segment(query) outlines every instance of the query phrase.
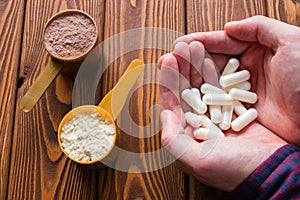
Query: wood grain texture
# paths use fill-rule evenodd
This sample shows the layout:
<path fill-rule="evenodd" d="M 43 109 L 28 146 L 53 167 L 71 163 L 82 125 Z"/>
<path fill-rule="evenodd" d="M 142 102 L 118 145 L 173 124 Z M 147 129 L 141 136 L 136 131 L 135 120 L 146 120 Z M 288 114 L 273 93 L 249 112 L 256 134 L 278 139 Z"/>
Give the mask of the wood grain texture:
<path fill-rule="evenodd" d="M 21 43 L 23 27 L 24 5 L 24 0 L 19 1 L 0 1 L 0 76 L 0 117 L 0 187 L 0 199 L 5 199 L 7 195 L 9 172 L 11 153 L 11 146 L 13 135 L 14 118 L 16 97 L 16 93 L 18 86 L 18 72 L 20 59 Z"/>
<path fill-rule="evenodd" d="M 31 0 L 26 1 L 25 22 L 22 47 L 22 52 L 19 78 L 25 81 L 18 93 L 18 98 L 15 119 L 15 124 L 13 138 L 9 178 L 8 199 L 96 199 L 97 195 L 98 171 L 86 168 L 76 164 L 68 159 L 63 154 L 59 148 L 57 140 L 57 127 L 62 117 L 72 108 L 59 102 L 55 93 L 55 83 L 52 84 L 32 111 L 28 113 L 24 113 L 19 110 L 19 101 L 36 78 L 41 73 L 49 58 L 42 44 L 42 38 L 44 25 L 52 15 L 62 10 L 69 9 L 80 9 L 90 14 L 96 20 L 97 26 L 103 28 L 104 6 L 104 1 L 100 0 L 86 1 L 37 1 Z M 103 37 L 103 31 L 99 31 L 99 35 L 100 41 Z"/>
<path fill-rule="evenodd" d="M 249 17 L 255 15 L 266 15 L 266 9 L 264 0 L 253 1 L 239 0 L 187 0 L 187 31 L 188 33 L 200 31 L 206 31 L 223 30 L 225 23 L 229 21 L 238 20 Z"/>
<path fill-rule="evenodd" d="M 203 32 L 207 31 L 222 30 L 226 22 L 230 21 L 243 19 L 251 16 L 258 15 L 266 15 L 266 5 L 264 0 L 253 1 L 227 0 L 186 0 L 187 12 L 187 22 L 186 24 L 188 33 L 197 32 L 203 31 Z M 204 186 L 199 183 L 195 178 L 190 176 L 189 186 L 189 199 L 226 199 L 228 195 L 227 193 Z"/>
<path fill-rule="evenodd" d="M 300 26 L 300 1 L 296 0 L 268 0 L 267 3 L 267 16 L 274 18 L 287 23 L 295 25 Z"/>
<path fill-rule="evenodd" d="M 57 127 L 63 116 L 71 109 L 70 100 L 71 89 L 80 63 L 67 64 L 62 75 L 51 85 L 33 110 L 28 113 L 21 112 L 19 108 L 20 100 L 33 82 L 42 71 L 49 59 L 42 43 L 44 24 L 53 14 L 66 9 L 79 9 L 87 12 L 94 18 L 99 30 L 99 42 L 113 38 L 99 54 L 108 61 L 109 67 L 100 79 L 95 104 L 113 87 L 132 60 L 138 58 L 142 59 L 147 65 L 142 78 L 138 80 L 137 88 L 133 90 L 123 111 L 117 121 L 119 127 L 117 144 L 122 150 L 141 154 L 161 150 L 159 112 L 151 107 L 159 102 L 158 70 L 155 64 L 160 56 L 170 50 L 173 40 L 186 32 L 222 30 L 225 23 L 232 20 L 238 20 L 258 14 L 267 16 L 300 26 L 300 3 L 296 0 L 259 0 L 255 1 L 239 0 L 165 0 L 158 1 L 116 0 L 61 0 L 43 1 L 29 0 L 11 1 L 0 1 L 0 113 L 0 199 L 226 199 L 227 193 L 201 185 L 196 179 L 183 173 L 174 165 L 164 167 L 160 165 L 171 158 L 164 151 L 155 156 L 149 157 L 140 162 L 142 155 L 134 159 L 123 154 L 115 155 L 117 159 L 111 166 L 117 168 L 126 166 L 125 172 L 107 167 L 100 169 L 90 169 L 70 161 L 60 150 L 57 141 Z M 140 30 L 129 38 L 113 37 L 117 34 L 134 29 Z M 140 29 L 138 28 L 152 27 L 167 28 L 162 31 L 158 29 Z M 83 85 L 78 90 L 83 92 L 90 89 Z M 137 48 L 129 52 L 124 52 L 133 47 Z M 90 62 L 98 62 L 98 58 Z"/>
<path fill-rule="evenodd" d="M 159 127 L 158 111 L 150 113 L 149 110 L 152 105 L 158 104 L 159 95 L 158 84 L 158 71 L 155 64 L 160 56 L 167 51 L 171 49 L 172 41 L 179 35 L 173 34 L 171 30 L 178 31 L 184 33 L 185 29 L 184 22 L 184 1 L 134 1 L 112 0 L 106 2 L 105 31 L 105 38 L 107 39 L 112 37 L 116 34 L 135 29 L 146 27 L 157 27 L 171 29 L 166 34 L 162 34 L 157 30 L 147 31 L 143 29 L 131 37 L 126 39 L 118 38 L 113 39 L 107 51 L 108 60 L 113 61 L 103 80 L 102 85 L 107 87 L 107 90 L 103 89 L 103 95 L 111 88 L 112 88 L 132 59 L 140 58 L 147 64 L 143 77 L 137 82 L 142 86 L 133 92 L 128 103 L 125 107 L 129 112 L 123 111 L 117 122 L 120 129 L 120 133 L 117 142 L 118 147 L 125 151 L 138 153 L 142 154 L 161 150 Z M 143 157 L 141 156 L 135 159 L 119 156 L 116 162 L 116 168 L 125 167 L 125 172 L 115 170 L 114 189 L 110 194 L 112 199 L 182 199 L 186 198 L 185 193 L 186 186 L 183 174 L 173 165 L 152 172 L 142 173 L 144 171 L 151 170 L 161 161 L 168 158 L 163 153 L 156 157 L 147 158 L 142 165 L 138 161 Z M 137 49 L 127 53 L 124 53 L 130 46 L 138 44 Z M 146 136 L 146 138 L 140 138 L 131 136 L 130 134 L 138 134 L 135 136 Z M 159 50 L 158 45 L 162 45 L 166 49 Z M 148 44 L 154 48 L 148 49 L 144 48 Z M 126 170 L 132 172 L 127 174 Z M 129 128 L 124 131 L 124 127 Z"/>

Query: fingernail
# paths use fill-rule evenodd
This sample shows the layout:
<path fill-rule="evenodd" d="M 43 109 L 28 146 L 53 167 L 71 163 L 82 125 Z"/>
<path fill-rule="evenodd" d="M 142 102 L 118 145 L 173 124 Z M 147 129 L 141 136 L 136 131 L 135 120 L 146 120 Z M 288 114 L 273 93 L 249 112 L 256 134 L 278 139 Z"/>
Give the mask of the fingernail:
<path fill-rule="evenodd" d="M 167 120 L 168 116 L 168 114 L 166 110 L 165 110 L 163 110 L 160 115 L 160 118 L 163 125 Z"/>

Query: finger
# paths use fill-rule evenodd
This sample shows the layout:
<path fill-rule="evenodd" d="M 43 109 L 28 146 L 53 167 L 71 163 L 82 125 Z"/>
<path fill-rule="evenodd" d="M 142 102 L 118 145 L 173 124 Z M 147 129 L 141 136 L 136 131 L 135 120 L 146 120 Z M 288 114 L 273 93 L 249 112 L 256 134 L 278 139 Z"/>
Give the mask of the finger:
<path fill-rule="evenodd" d="M 279 21 L 274 19 L 269 18 L 262 16 L 256 16 L 240 21 L 229 22 L 226 24 L 224 28 L 227 34 L 233 37 L 243 41 L 258 42 L 266 46 L 271 48 L 275 48 L 282 44 L 286 39 L 291 38 L 291 34 L 299 35 L 299 28 Z"/>
<path fill-rule="evenodd" d="M 163 146 L 177 161 L 185 172 L 192 173 L 192 175 L 197 175 L 201 177 L 201 174 L 207 170 L 210 170 L 207 167 L 216 159 L 212 159 L 215 157 L 214 149 L 220 140 L 220 138 L 199 143 L 184 133 L 182 126 L 180 126 L 180 121 L 173 112 L 168 110 L 164 110 L 160 116 L 163 128 L 162 131 L 161 141 Z"/>
<path fill-rule="evenodd" d="M 164 58 L 162 62 L 160 76 L 159 80 L 160 86 L 160 105 L 165 109 L 169 109 L 171 110 L 177 108 L 175 107 L 180 107 L 179 85 L 179 71 L 177 62 L 175 58 L 172 54 L 167 54 Z"/>
<path fill-rule="evenodd" d="M 190 58 L 189 45 L 185 43 L 181 42 L 176 45 L 174 51 L 173 50 L 173 54 L 176 58 L 178 63 L 178 68 L 181 75 L 182 75 L 184 79 L 183 81 L 181 78 L 179 88 L 180 86 L 180 91 L 185 90 L 183 89 L 189 88 L 190 76 Z"/>
<path fill-rule="evenodd" d="M 202 71 L 201 67 L 205 56 L 205 50 L 203 45 L 202 44 L 202 43 L 195 41 L 194 41 L 190 43 L 189 46 L 191 61 L 190 78 L 192 87 L 200 88 L 200 84 L 201 85 L 203 81 L 201 71 Z"/>
<path fill-rule="evenodd" d="M 160 117 L 163 129 L 162 130 L 161 142 L 163 146 L 175 159 L 179 159 L 183 156 L 184 156 L 185 152 L 189 150 L 189 149 L 195 142 L 192 138 L 185 134 L 184 133 L 184 129 L 181 125 L 181 123 L 182 119 L 178 118 L 175 113 L 169 110 L 164 110 L 163 112 L 162 110 Z"/>
<path fill-rule="evenodd" d="M 157 63 L 160 70 L 161 68 L 161 66 L 165 57 L 168 57 L 166 56 L 170 55 L 170 53 L 168 53 L 163 55 L 158 59 Z"/>
<path fill-rule="evenodd" d="M 224 32 L 226 31 L 214 31 L 210 32 L 198 32 L 183 36 L 177 39 L 173 44 L 174 48 L 179 43 L 180 43 L 184 42 L 189 44 L 193 41 L 197 41 L 202 43 L 205 47 L 206 51 L 210 53 L 220 53 L 230 55 L 238 55 L 242 53 L 247 49 L 250 44 L 247 42 L 242 42 L 236 39 L 229 36 Z"/>
<path fill-rule="evenodd" d="M 204 60 L 202 70 L 203 79 L 205 83 L 208 83 L 213 85 L 217 87 L 220 87 L 219 82 L 219 75 L 220 73 L 214 62 L 211 57 L 206 57 Z"/>

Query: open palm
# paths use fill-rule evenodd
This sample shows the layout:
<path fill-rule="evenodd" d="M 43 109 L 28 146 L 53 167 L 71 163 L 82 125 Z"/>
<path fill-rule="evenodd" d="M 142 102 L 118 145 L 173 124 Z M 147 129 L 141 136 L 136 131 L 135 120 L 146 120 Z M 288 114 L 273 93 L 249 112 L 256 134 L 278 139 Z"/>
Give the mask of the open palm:
<path fill-rule="evenodd" d="M 259 113 L 258 122 L 278 135 L 287 141 L 295 144 L 300 145 L 300 82 L 300 55 L 300 28 L 293 26 L 271 19 L 259 16 L 237 22 L 229 23 L 225 26 L 225 31 L 212 32 L 208 33 L 196 33 L 179 38 L 175 43 L 183 42 L 190 43 L 193 41 L 199 41 L 203 43 L 207 51 L 212 54 L 219 68 L 223 67 L 228 57 L 238 57 L 241 63 L 241 68 L 247 68 L 252 74 L 251 80 L 252 86 L 252 90 L 258 94 L 259 100 L 255 106 Z"/>
<path fill-rule="evenodd" d="M 162 138 L 162 144 L 168 149 L 171 154 L 177 158 L 179 163 L 185 171 L 193 175 L 204 184 L 229 191 L 238 186 L 252 171 L 278 148 L 287 143 L 283 140 L 300 145 L 300 88 L 300 66 L 298 68 L 300 47 L 300 29 L 280 22 L 262 17 L 255 17 L 238 22 L 228 23 L 225 27 L 225 32 L 221 31 L 205 33 L 195 33 L 179 38 L 174 44 L 174 51 L 162 57 L 159 61 L 161 65 L 161 104 L 165 110 L 160 114 L 163 127 Z M 199 87 L 205 80 L 207 74 L 211 74 L 214 68 L 205 67 L 203 47 L 209 52 L 221 72 L 230 57 L 238 57 L 241 63 L 241 69 L 248 69 L 251 73 L 252 90 L 258 94 L 259 101 L 253 106 L 258 110 L 259 116 L 255 122 L 237 134 L 229 130 L 225 133 L 227 137 L 199 143 L 193 139 L 192 128 L 185 124 L 182 108 L 185 109 L 180 100 L 180 92 L 187 87 Z M 216 78 L 212 76 L 209 81 Z"/>
<path fill-rule="evenodd" d="M 180 44 L 175 50 L 176 56 L 169 54 L 165 56 L 161 59 L 161 75 L 160 79 L 161 89 L 160 101 L 164 110 L 161 115 L 161 119 L 163 127 L 162 138 L 162 144 L 177 160 L 177 164 L 186 172 L 194 176 L 204 184 L 223 190 L 230 191 L 237 187 L 255 168 L 271 155 L 277 149 L 286 143 L 263 126 L 256 122 L 253 123 L 238 134 L 228 131 L 226 133 L 226 137 L 202 142 L 200 143 L 195 140 L 192 135 L 193 128 L 185 124 L 181 100 L 179 96 L 182 89 L 182 82 L 187 79 L 193 87 L 199 87 L 193 84 L 201 84 L 203 81 L 202 77 L 195 75 L 193 67 L 181 66 L 186 64 L 184 60 L 177 59 L 179 52 L 191 52 L 190 59 L 199 55 L 190 50 L 188 45 Z"/>

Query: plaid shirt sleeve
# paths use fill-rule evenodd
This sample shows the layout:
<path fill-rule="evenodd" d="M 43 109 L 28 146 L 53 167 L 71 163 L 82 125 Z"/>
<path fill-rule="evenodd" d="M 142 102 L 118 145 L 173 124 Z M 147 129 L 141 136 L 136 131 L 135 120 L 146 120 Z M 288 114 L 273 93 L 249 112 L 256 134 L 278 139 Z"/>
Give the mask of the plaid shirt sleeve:
<path fill-rule="evenodd" d="M 297 145 L 289 144 L 280 148 L 276 151 L 254 171 L 239 187 L 232 192 L 233 199 L 296 199 L 300 199 L 300 149 Z"/>

